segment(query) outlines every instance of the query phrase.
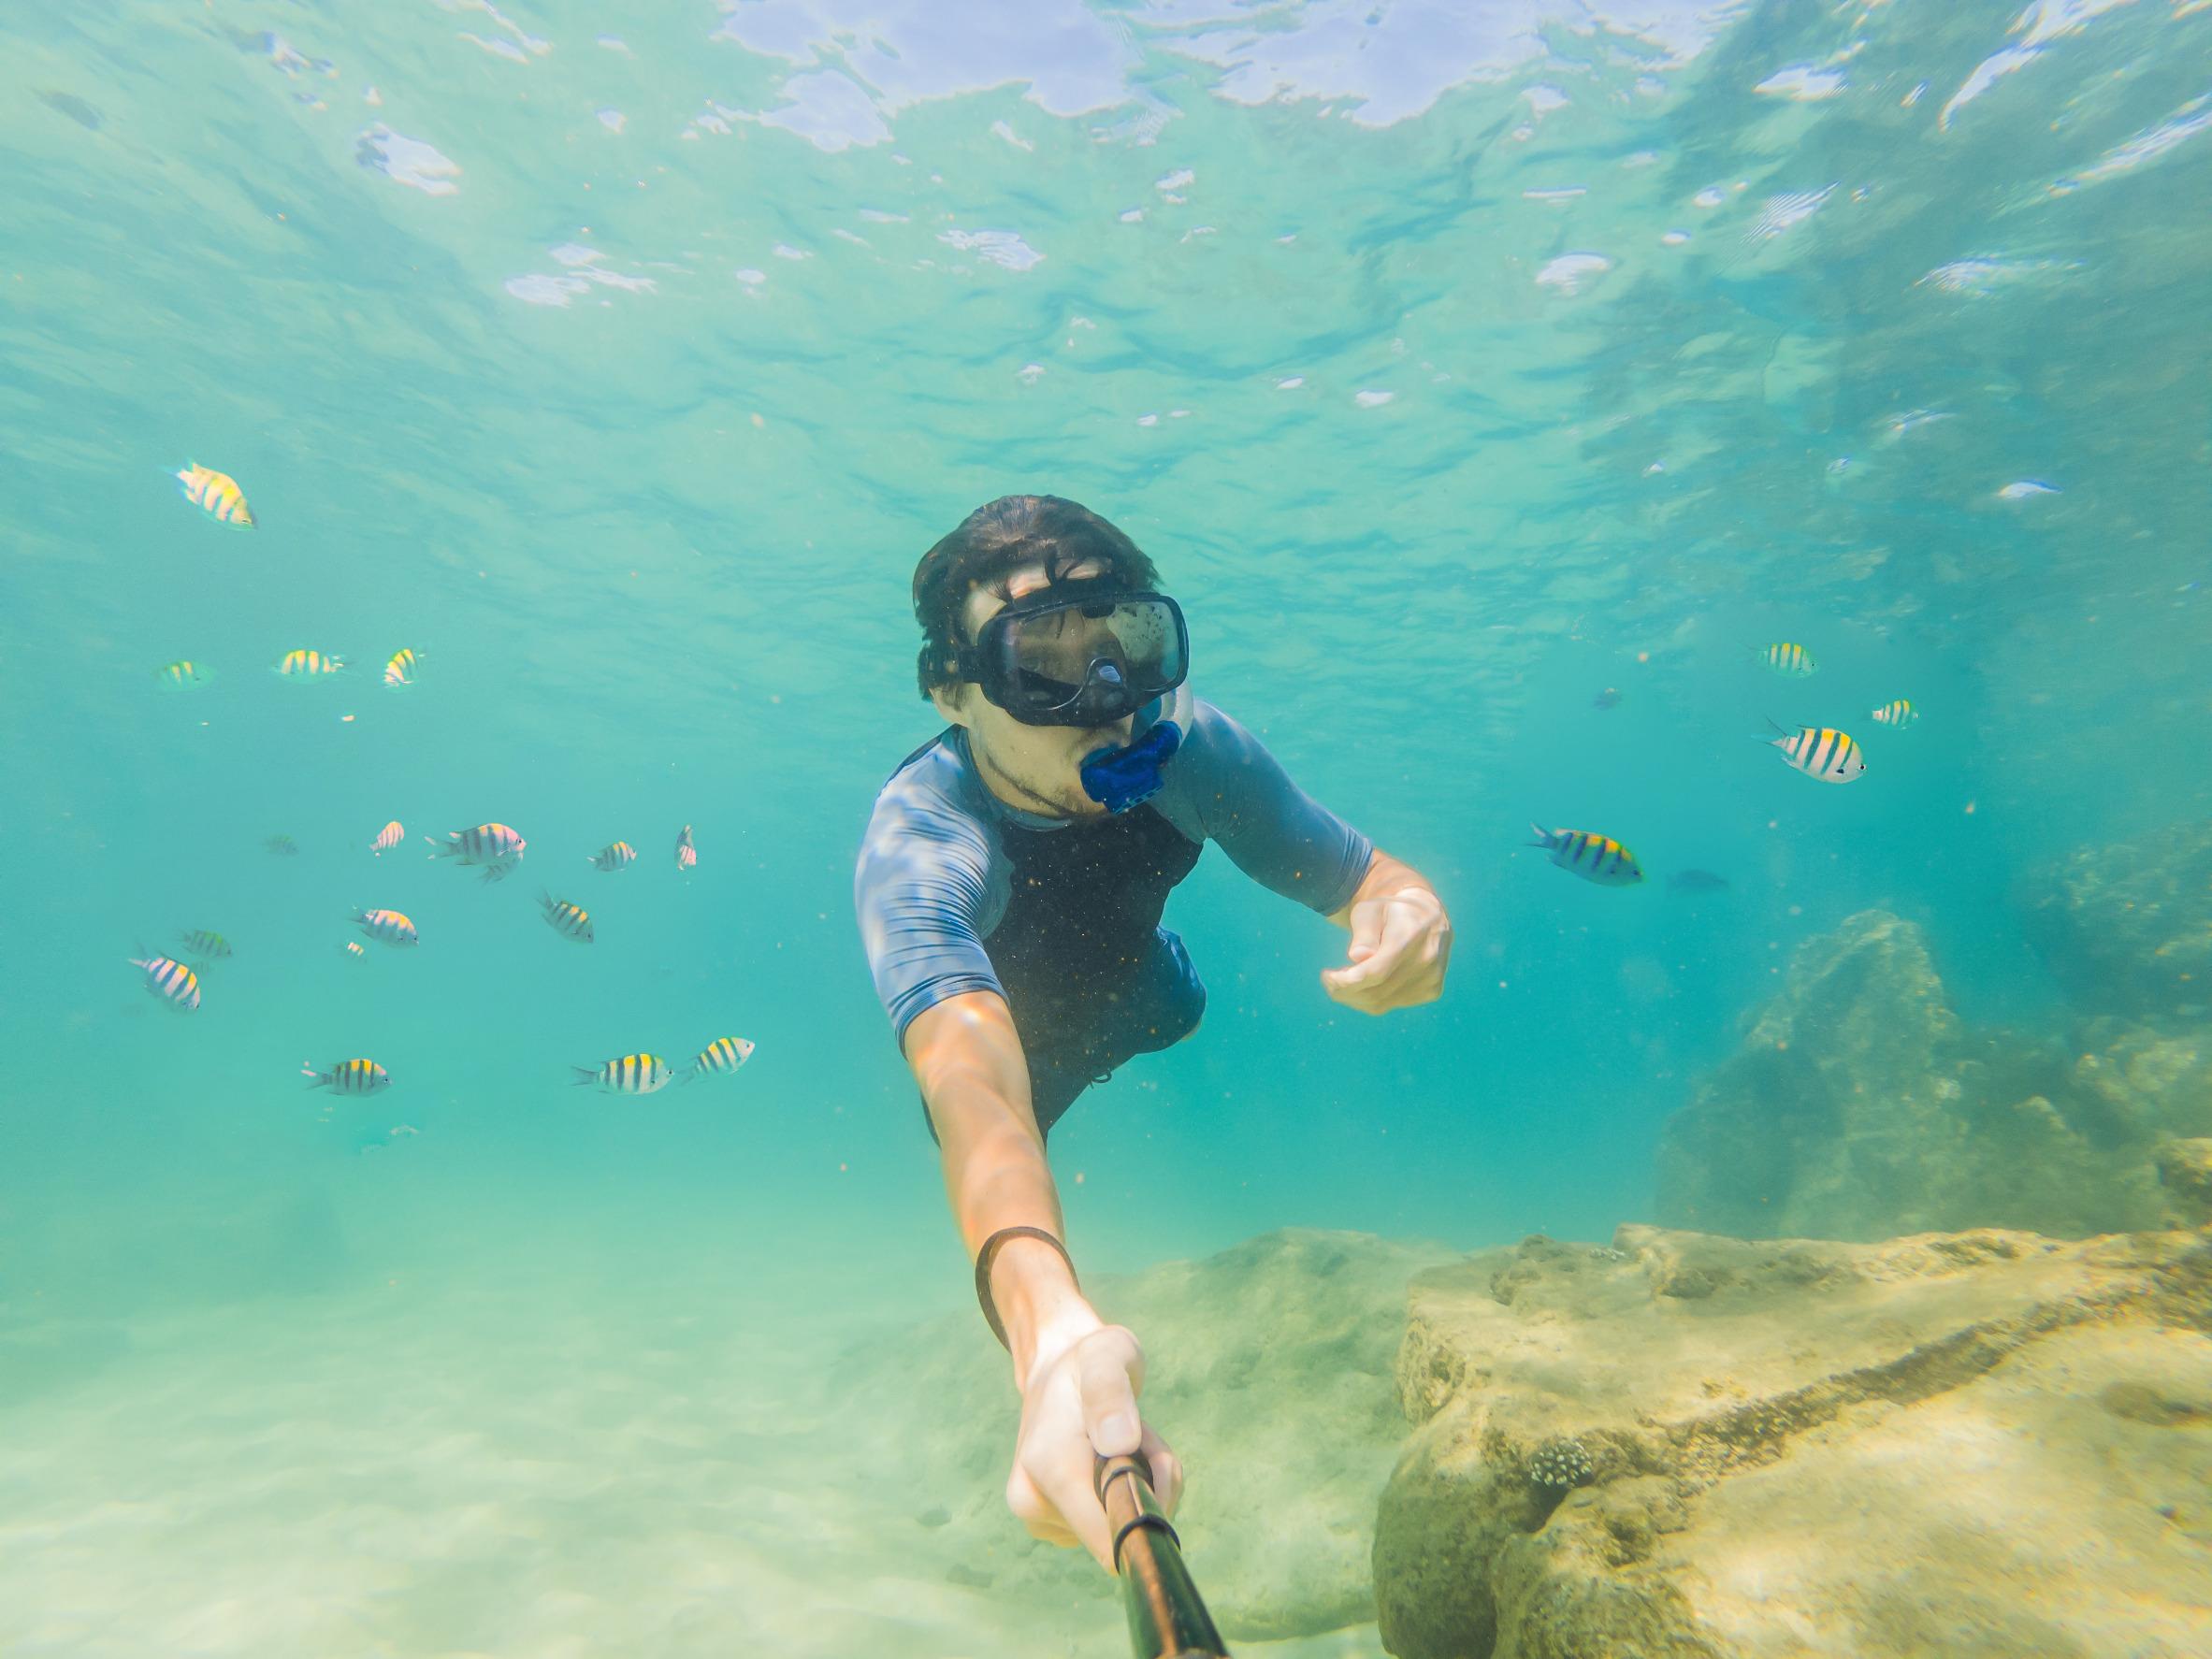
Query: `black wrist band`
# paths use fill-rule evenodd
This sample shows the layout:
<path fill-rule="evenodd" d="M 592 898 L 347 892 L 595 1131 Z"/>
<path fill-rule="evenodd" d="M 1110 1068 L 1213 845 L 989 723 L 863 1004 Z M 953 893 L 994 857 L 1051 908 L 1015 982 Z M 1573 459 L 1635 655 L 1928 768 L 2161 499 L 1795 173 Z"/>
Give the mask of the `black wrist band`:
<path fill-rule="evenodd" d="M 976 1286 L 979 1304 L 991 1331 L 1004 1347 L 1011 1348 L 1003 1322 L 995 1306 L 990 1290 L 990 1273 L 998 1249 L 1008 1240 L 1019 1237 L 1032 1237 L 1048 1244 L 1066 1261 L 1072 1278 L 1076 1272 L 1072 1260 L 1061 1240 L 1043 1229 L 1031 1226 L 1012 1226 L 998 1230 L 987 1237 L 979 1249 L 976 1262 Z"/>

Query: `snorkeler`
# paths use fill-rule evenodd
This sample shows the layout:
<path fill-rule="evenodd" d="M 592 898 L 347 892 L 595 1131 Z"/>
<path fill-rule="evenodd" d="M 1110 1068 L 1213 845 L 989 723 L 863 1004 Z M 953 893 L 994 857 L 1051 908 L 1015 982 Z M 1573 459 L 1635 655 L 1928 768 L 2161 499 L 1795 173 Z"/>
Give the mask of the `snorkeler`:
<path fill-rule="evenodd" d="M 1213 839 L 1247 875 L 1351 930 L 1348 964 L 1320 974 L 1331 998 L 1370 1015 L 1434 1001 L 1441 992 L 1452 936 L 1447 914 L 1428 882 L 1300 791 L 1255 737 L 1185 687 L 1189 648 L 1184 617 L 1128 536 L 1085 508 L 1056 497 L 1015 496 L 980 507 L 922 556 L 913 581 L 920 690 L 951 725 L 900 764 L 878 795 L 857 867 L 856 908 L 875 986 L 918 1084 L 986 1319 L 1011 1354 L 1023 1406 L 1006 1500 L 1034 1536 L 1086 1548 L 1111 1570 L 1107 1522 L 1093 1488 L 1094 1457 L 1142 1451 L 1167 1508 L 1179 1499 L 1180 1465 L 1136 1409 L 1145 1355 L 1130 1330 L 1105 1322 L 1079 1293 L 1044 1138 L 1082 1091 L 1135 1055 L 1165 1049 L 1196 1031 L 1207 993 L 1179 938 L 1159 925 L 1167 896 Z"/>

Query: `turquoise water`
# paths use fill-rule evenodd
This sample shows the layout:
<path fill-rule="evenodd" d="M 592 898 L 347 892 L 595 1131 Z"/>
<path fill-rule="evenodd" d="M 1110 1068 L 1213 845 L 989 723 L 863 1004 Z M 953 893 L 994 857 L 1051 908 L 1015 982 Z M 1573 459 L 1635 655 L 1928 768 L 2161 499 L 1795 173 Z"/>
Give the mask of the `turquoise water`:
<path fill-rule="evenodd" d="M 506 1613 L 374 1565 L 280 1613 L 152 1528 L 122 1531 L 142 1617 L 105 1608 L 95 1545 L 105 1446 L 159 1449 L 176 1526 L 253 1437 L 320 1430 L 438 1464 L 470 1417 L 396 1408 L 438 1354 L 513 1410 L 521 1448 L 602 1434 L 621 1407 L 549 1385 L 589 1354 L 632 1383 L 646 1309 L 690 1320 L 670 1388 L 783 1410 L 867 1321 L 961 1307 L 966 1276 L 912 1089 L 870 988 L 849 908 L 853 854 L 880 780 L 933 726 L 912 689 L 912 563 L 975 505 L 1009 490 L 1072 496 L 1127 529 L 1191 614 L 1196 688 L 1260 732 L 1302 785 L 1434 881 L 1457 926 L 1442 1003 L 1368 1020 L 1321 993 L 1343 937 L 1209 855 L 1169 906 L 1213 997 L 1200 1040 L 1133 1064 L 1055 1131 L 1052 1158 L 1086 1268 L 1133 1269 L 1296 1223 L 1473 1246 L 1534 1231 L 1588 1238 L 1651 1213 L 1654 1140 L 1798 942 L 1876 903 L 1923 924 L 1962 1013 L 2032 1020 L 2056 996 L 2021 936 L 2016 886 L 2042 859 L 2205 814 L 2212 7 L 2164 0 L 1929 5 L 1091 6 L 118 3 L 0 20 L 9 208 L 0 239 L 0 436 L 10 533 L 0 567 L 0 736 L 7 761 L 0 1320 L 24 1356 L 0 1404 L 51 1450 L 15 1491 L 48 1599 L 1 1598 L 0 1645 L 34 1652 L 131 1652 L 133 1629 L 215 1652 L 568 1652 L 543 1583 L 501 1578 Z M 288 1533 L 386 1563 L 404 1552 L 314 1482 L 215 1514 L 243 1555 Z M 568 1065 L 648 1048 L 681 1059 L 725 1033 L 759 1045 L 742 1074 L 636 1102 L 570 1088 Z M 1626 893 L 1581 884 L 1521 846 L 1530 817 L 1618 835 L 1654 878 Z M 156 1005 L 125 959 L 202 926 L 234 941 L 190 1019 Z M 1750 741 L 1769 718 L 1851 729 L 1871 771 L 1827 789 Z M 530 839 L 518 879 L 481 888 L 420 839 L 494 818 Z M 803 1635 L 806 1574 L 880 1582 L 817 1551 L 744 1582 L 791 1621 L 784 1652 L 853 1652 Z M 856 1478 L 831 1439 L 749 1466 L 772 1509 Z M 391 1069 L 390 1092 L 329 1112 L 296 1074 L 358 1053 Z M 194 459 L 237 478 L 259 527 L 210 523 L 166 476 Z M 348 959 L 346 916 L 380 904 L 415 917 L 421 948 Z M 643 1638 L 645 1591 L 615 1576 L 588 1623 L 610 1649 Z M 544 930 L 539 887 L 593 908 L 588 951 Z M 296 646 L 340 653 L 350 671 L 316 685 L 269 672 Z M 1115 1644 L 1111 1620 L 1052 1604 L 1051 1642 Z M 1787 682 L 1748 659 L 1773 640 L 1807 643 L 1820 672 Z M 465 1493 L 432 1485 L 400 1507 L 434 1533 Z M 165 694 L 153 671 L 185 656 L 218 677 Z M 665 1514 L 580 1521 L 574 1550 Z M 617 836 L 642 859 L 614 876 L 583 859 Z M 1865 712 L 1899 696 L 1925 718 L 1892 734 Z M 376 683 L 399 646 L 423 655 L 417 685 Z M 1684 895 L 1664 878 L 1694 866 L 1732 885 Z M 410 847 L 372 858 L 369 840 L 397 816 Z M 293 1392 L 209 1413 L 247 1381 Z"/>

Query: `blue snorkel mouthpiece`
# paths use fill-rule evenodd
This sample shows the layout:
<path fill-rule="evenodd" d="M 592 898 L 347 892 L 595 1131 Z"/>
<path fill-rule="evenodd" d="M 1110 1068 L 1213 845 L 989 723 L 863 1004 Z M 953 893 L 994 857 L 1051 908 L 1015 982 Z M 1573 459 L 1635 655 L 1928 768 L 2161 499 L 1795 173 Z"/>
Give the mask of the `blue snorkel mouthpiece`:
<path fill-rule="evenodd" d="M 1164 784 L 1163 770 L 1178 749 L 1183 735 L 1175 721 L 1164 718 L 1154 723 L 1138 741 L 1120 748 L 1102 748 L 1086 757 L 1078 770 L 1085 794 L 1118 815 L 1148 801 Z"/>

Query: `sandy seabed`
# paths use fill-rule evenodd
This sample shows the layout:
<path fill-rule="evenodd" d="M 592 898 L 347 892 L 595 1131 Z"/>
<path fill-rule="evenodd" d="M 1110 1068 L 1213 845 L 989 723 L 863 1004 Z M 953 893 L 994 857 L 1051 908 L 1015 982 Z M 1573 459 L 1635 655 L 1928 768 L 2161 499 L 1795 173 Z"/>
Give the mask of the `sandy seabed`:
<path fill-rule="evenodd" d="M 1034 1544 L 1009 1514 L 996 1529 L 931 1524 L 945 1493 L 930 1490 L 912 1450 L 945 1411 L 1002 1413 L 1010 1450 L 1014 1397 L 949 1403 L 900 1397 L 854 1370 L 914 1327 L 910 1299 L 889 1289 L 872 1306 L 802 1283 L 743 1292 L 549 1273 L 453 1284 L 397 1276 L 316 1296 L 271 1298 L 129 1320 L 32 1323 L 7 1332 L 0 1388 L 0 1651 L 15 1658 L 151 1654 L 540 1659 L 753 1654 L 1107 1659 L 1130 1651 L 1115 1585 L 1101 1573 L 1091 1594 L 1068 1594 L 1068 1576 L 993 1573 Z M 1236 1643 L 1237 1652 L 1299 1659 L 1380 1659 L 1372 1625 L 1292 1643 Z M 976 1476 L 996 1488 L 1005 1462 Z"/>

